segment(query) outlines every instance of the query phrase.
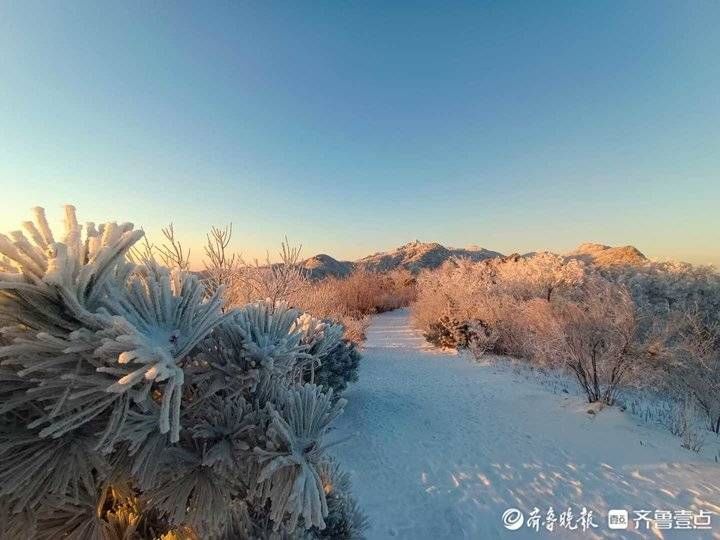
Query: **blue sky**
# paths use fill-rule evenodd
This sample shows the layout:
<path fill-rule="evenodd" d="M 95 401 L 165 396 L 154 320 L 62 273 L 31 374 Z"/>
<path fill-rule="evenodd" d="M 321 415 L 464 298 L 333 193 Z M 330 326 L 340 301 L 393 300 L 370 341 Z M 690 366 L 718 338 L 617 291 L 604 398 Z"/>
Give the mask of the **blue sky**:
<path fill-rule="evenodd" d="M 277 245 L 284 234 L 303 244 L 306 255 L 324 251 L 340 258 L 354 258 L 416 239 L 458 246 L 476 244 L 505 252 L 545 249 L 565 251 L 584 241 L 635 245 L 650 256 L 720 264 L 720 3 L 712 1 L 673 2 L 655 0 L 624 2 L 383 2 L 361 1 L 305 2 L 2 2 L 0 13 L 0 231 L 15 229 L 33 205 L 43 205 L 59 219 L 63 202 L 77 204 L 81 219 L 133 221 L 155 235 L 170 219 L 196 253 L 210 224 L 235 223 L 235 247 L 251 258 Z"/>

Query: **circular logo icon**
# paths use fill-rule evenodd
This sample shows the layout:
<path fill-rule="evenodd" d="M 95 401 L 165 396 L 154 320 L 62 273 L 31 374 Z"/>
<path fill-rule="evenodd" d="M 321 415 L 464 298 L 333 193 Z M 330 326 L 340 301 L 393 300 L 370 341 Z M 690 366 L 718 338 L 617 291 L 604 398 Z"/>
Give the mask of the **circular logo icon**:
<path fill-rule="evenodd" d="M 521 528 L 524 522 L 524 516 L 522 512 L 518 509 L 514 508 L 508 508 L 502 515 L 502 519 L 504 527 L 509 530 L 517 530 Z"/>

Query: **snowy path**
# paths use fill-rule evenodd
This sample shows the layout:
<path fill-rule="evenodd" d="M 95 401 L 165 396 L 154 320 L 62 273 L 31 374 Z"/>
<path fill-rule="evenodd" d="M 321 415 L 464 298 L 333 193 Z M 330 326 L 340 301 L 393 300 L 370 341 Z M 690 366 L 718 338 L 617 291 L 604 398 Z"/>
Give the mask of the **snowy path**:
<path fill-rule="evenodd" d="M 371 521 L 368 538 L 442 539 L 447 538 L 720 538 L 720 465 L 681 448 L 679 439 L 662 430 L 642 424 L 616 409 L 606 409 L 595 416 L 587 414 L 588 405 L 574 395 L 553 393 L 544 386 L 516 373 L 502 361 L 492 365 L 478 365 L 451 354 L 428 350 L 422 338 L 410 328 L 407 310 L 401 310 L 377 316 L 369 330 L 358 382 L 345 393 L 349 402 L 334 435 L 354 437 L 332 451 L 352 477 L 354 494 Z M 609 531 L 606 516 L 608 508 L 635 510 L 707 510 L 719 513 L 713 516 L 713 531 L 656 531 Z M 584 506 L 594 511 L 598 528 L 584 534 L 579 531 L 536 532 L 524 526 L 515 532 L 504 529 L 500 515 L 511 506 L 527 513 L 537 506 L 544 515 L 550 505 L 558 514 L 569 506 L 578 514 Z"/>

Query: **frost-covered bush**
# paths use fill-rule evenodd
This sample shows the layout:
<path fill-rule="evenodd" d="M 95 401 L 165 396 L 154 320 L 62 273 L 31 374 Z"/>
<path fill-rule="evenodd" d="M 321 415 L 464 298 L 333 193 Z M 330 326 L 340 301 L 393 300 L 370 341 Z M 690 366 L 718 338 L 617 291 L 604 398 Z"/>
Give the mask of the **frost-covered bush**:
<path fill-rule="evenodd" d="M 585 265 L 578 260 L 567 258 L 547 252 L 540 252 L 528 257 L 514 256 L 499 260 L 495 266 L 496 282 L 502 283 L 505 289 L 518 299 L 527 300 L 534 298 L 543 298 L 550 302 L 556 294 L 567 295 L 573 293 L 584 281 L 587 270 Z"/>
<path fill-rule="evenodd" d="M 316 528 L 310 529 L 307 534 L 311 538 L 341 540 L 351 540 L 362 538 L 362 534 L 368 525 L 367 518 L 360 510 L 351 495 L 351 487 L 349 475 L 340 470 L 335 462 L 328 462 L 322 468 L 320 474 L 321 479 L 326 490 L 329 515 L 326 521 L 326 528 L 321 530 Z"/>
<path fill-rule="evenodd" d="M 712 266 L 697 266 L 686 263 L 670 262 L 647 262 L 641 265 L 616 267 L 603 270 L 609 278 L 624 285 L 629 289 L 638 308 L 645 316 L 666 316 L 674 312 L 693 312 L 699 316 L 704 324 L 720 323 L 720 273 Z"/>
<path fill-rule="evenodd" d="M 250 265 L 238 255 L 230 252 L 232 225 L 223 228 L 213 228 L 208 235 L 205 251 L 206 259 L 203 281 L 211 292 L 222 286 L 226 306 L 240 306 L 260 300 L 267 300 L 273 305 L 285 302 L 317 317 L 343 324 L 345 338 L 356 343 L 362 341 L 369 322 L 368 315 L 407 306 L 414 297 L 415 289 L 415 278 L 407 271 L 399 270 L 383 273 L 358 271 L 344 278 L 329 277 L 319 281 L 311 280 L 301 261 L 301 246 L 291 246 L 286 239 L 281 245 L 278 262 L 272 262 L 268 256 L 263 264 L 256 260 Z M 182 247 L 175 239 L 172 227 L 163 230 L 167 243 L 157 247 L 146 247 L 145 251 L 157 252 L 161 259 L 173 265 L 182 265 L 183 257 Z"/>
<path fill-rule="evenodd" d="M 646 340 L 658 339 L 658 334 L 665 338 L 677 327 L 676 321 L 685 319 L 689 313 L 700 323 L 709 328 L 720 324 L 720 274 L 711 266 L 695 266 L 687 263 L 667 262 L 647 262 L 641 265 L 614 267 L 602 270 L 608 278 L 627 287 L 638 309 L 639 337 Z"/>
<path fill-rule="evenodd" d="M 576 260 L 546 253 L 523 257 L 517 256 L 478 262 L 459 260 L 449 262 L 437 270 L 421 274 L 418 280 L 417 300 L 413 306 L 413 319 L 429 341 L 445 347 L 464 347 L 481 352 L 485 350 L 567 367 L 577 377 L 589 400 L 610 401 L 621 384 L 651 385 L 682 401 L 690 396 L 707 417 L 711 430 L 720 431 L 720 274 L 710 267 L 697 267 L 682 263 L 647 263 L 598 269 Z"/>
<path fill-rule="evenodd" d="M 587 278 L 583 287 L 585 296 L 581 301 L 561 300 L 553 305 L 555 316 L 560 322 L 562 330 L 557 339 L 552 340 L 550 348 L 566 365 L 576 377 L 589 402 L 613 403 L 620 384 L 626 382 L 636 356 L 632 347 L 635 329 L 635 311 L 631 298 L 625 289 L 596 275 Z"/>
<path fill-rule="evenodd" d="M 329 277 L 316 282 L 311 282 L 291 295 L 289 300 L 292 304 L 321 318 L 334 320 L 343 324 L 346 338 L 357 343 L 364 339 L 364 332 L 367 327 L 369 315 L 408 306 L 415 296 L 415 278 L 408 272 L 401 269 L 386 273 L 377 273 L 362 271 L 357 271 L 344 278 Z"/>
<path fill-rule="evenodd" d="M 344 340 L 337 345 L 323 356 L 320 364 L 315 370 L 314 377 L 315 383 L 325 388 L 330 388 L 338 395 L 345 391 L 349 383 L 358 381 L 358 369 L 360 361 L 360 355 L 355 344 L 350 341 Z M 305 380 L 308 380 L 308 375 L 306 374 Z"/>
<path fill-rule="evenodd" d="M 478 262 L 466 260 L 451 260 L 437 270 L 423 273 L 418 279 L 417 299 L 412 308 L 413 318 L 417 326 L 423 330 L 430 341 L 444 346 L 473 348 L 521 357 L 534 356 L 538 351 L 537 336 L 547 334 L 548 328 L 556 326 L 548 307 L 550 303 L 560 298 L 570 298 L 578 292 L 588 271 L 582 263 L 546 253 L 527 257 L 512 256 L 504 259 L 494 259 Z"/>
<path fill-rule="evenodd" d="M 343 337 L 345 330 L 344 326 L 328 320 L 320 320 L 306 313 L 299 317 L 296 324 L 304 334 L 303 343 L 308 344 L 308 353 L 312 355 L 314 362 L 305 369 L 303 375 L 303 381 L 311 382 L 332 390 L 339 396 L 346 388 L 348 383 L 357 381 L 360 356 L 355 344 Z"/>
<path fill-rule="evenodd" d="M 487 323 L 481 319 L 459 320 L 443 314 L 438 321 L 430 323 L 423 335 L 427 341 L 438 347 L 447 348 L 468 349 L 477 359 L 486 352 L 495 350 L 497 342 L 497 335 L 494 329 Z"/>
<path fill-rule="evenodd" d="M 638 325 L 636 340 L 647 352 L 650 367 L 658 379 L 657 383 L 670 392 L 680 401 L 691 399 L 705 416 L 710 430 L 720 433 L 720 274 L 713 267 L 667 262 L 648 262 L 638 266 L 621 267 L 605 270 L 609 278 L 626 286 L 630 291 L 636 305 Z"/>
<path fill-rule="evenodd" d="M 412 316 L 415 323 L 423 332 L 428 341 L 442 347 L 460 347 L 467 346 L 467 328 L 471 323 L 479 325 L 494 332 L 500 331 L 501 321 L 505 319 L 506 305 L 510 298 L 496 286 L 496 265 L 488 263 L 475 263 L 468 260 L 461 259 L 449 261 L 434 271 L 426 271 L 418 277 L 417 298 L 412 307 Z M 498 353 L 503 346 L 502 342 L 497 344 Z"/>
<path fill-rule="evenodd" d="M 546 253 L 526 257 L 512 256 L 507 258 L 475 262 L 465 260 L 453 261 L 434 271 L 419 276 L 417 301 L 413 306 L 413 318 L 428 340 L 440 346 L 470 349 L 477 356 L 489 351 L 567 367 L 577 378 L 590 401 L 612 401 L 617 386 L 627 377 L 631 363 L 630 346 L 634 329 L 634 307 L 623 287 L 608 280 L 582 262 Z"/>
<path fill-rule="evenodd" d="M 663 386 L 681 400 L 691 399 L 698 410 L 702 412 L 707 422 L 708 429 L 716 433 L 720 433 L 720 328 L 717 324 L 707 325 L 706 317 L 694 311 L 689 313 L 675 314 L 665 331 L 661 336 L 661 348 L 653 350 L 652 365 L 662 376 Z"/>
<path fill-rule="evenodd" d="M 268 254 L 263 265 L 256 259 L 252 265 L 241 262 L 236 273 L 233 287 L 236 298 L 243 298 L 247 301 L 259 298 L 268 299 L 273 303 L 290 300 L 293 296 L 306 288 L 310 285 L 306 270 L 302 267 L 300 258 L 302 246 L 291 246 L 286 237 L 281 246 L 279 254 L 279 262 L 272 262 Z"/>
<path fill-rule="evenodd" d="M 459 328 L 462 322 L 447 315 L 443 315 L 436 321 L 429 323 L 423 335 L 427 341 L 436 346 L 446 348 L 455 348 L 460 346 Z"/>
<path fill-rule="evenodd" d="M 677 405 L 676 414 L 671 430 L 672 433 L 682 438 L 682 447 L 695 452 L 700 452 L 704 444 L 704 434 L 700 431 L 696 429 L 695 421 L 697 416 L 694 398 L 690 397 Z"/>
<path fill-rule="evenodd" d="M 335 397 L 332 390 L 306 381 L 308 371 L 319 383 L 322 361 L 340 346 L 341 329 L 313 320 L 281 303 L 256 303 L 237 309 L 223 309 L 223 284 L 207 289 L 196 276 L 182 269 L 169 269 L 146 256 L 144 264 L 131 262 L 126 254 L 143 234 L 130 224 L 78 225 L 73 207 L 66 207 L 65 234 L 56 240 L 41 209 L 35 209 L 36 221 L 23 223 L 24 231 L 0 236 L 0 533 L 1 538 L 246 538 L 290 535 L 298 531 L 323 531 L 332 515 L 322 474 L 326 467 L 325 438 L 330 422 L 342 412 L 345 401 Z"/>

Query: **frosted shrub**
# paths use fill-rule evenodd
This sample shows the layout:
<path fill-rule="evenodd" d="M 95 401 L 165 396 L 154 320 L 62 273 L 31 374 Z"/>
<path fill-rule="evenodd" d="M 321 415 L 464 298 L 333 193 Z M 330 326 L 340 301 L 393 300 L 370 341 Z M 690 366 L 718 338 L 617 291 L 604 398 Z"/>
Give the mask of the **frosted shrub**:
<path fill-rule="evenodd" d="M 459 347 L 468 349 L 476 358 L 480 358 L 485 352 L 494 350 L 498 339 L 497 332 L 488 324 L 482 321 L 469 321 L 459 326 L 456 331 L 458 336 L 457 342 Z"/>
<path fill-rule="evenodd" d="M 579 302 L 563 301 L 556 306 L 557 317 L 562 321 L 562 336 L 556 341 L 557 347 L 556 352 L 574 374 L 590 403 L 600 401 L 612 405 L 619 386 L 626 381 L 633 364 L 634 355 L 632 345 L 635 329 L 634 305 L 626 290 L 598 276 L 593 276 L 586 281 L 585 288 L 586 298 Z"/>
<path fill-rule="evenodd" d="M 415 296 L 415 279 L 408 271 L 398 270 L 387 273 L 377 273 L 358 271 L 344 278 L 329 277 L 317 282 L 311 283 L 290 296 L 290 303 L 319 317 L 340 322 L 346 329 L 345 338 L 359 343 L 364 337 L 364 332 L 368 324 L 367 317 L 372 314 L 408 306 Z"/>
<path fill-rule="evenodd" d="M 329 510 L 329 517 L 326 521 L 326 529 L 313 531 L 316 537 L 332 539 L 343 539 L 350 540 L 362 538 L 362 533 L 368 526 L 367 519 L 359 509 L 354 499 L 350 496 L 351 490 L 350 480 L 348 474 L 341 471 L 334 462 L 324 463 L 320 473 L 320 477 L 327 493 L 326 497 Z"/>
<path fill-rule="evenodd" d="M 567 294 L 583 282 L 586 270 L 584 264 L 575 259 L 567 259 L 561 256 L 546 252 L 541 252 L 529 257 L 512 256 L 506 259 L 501 259 L 496 266 L 498 280 L 517 298 L 523 299 L 542 298 L 550 302 L 555 294 Z"/>
<path fill-rule="evenodd" d="M 682 447 L 695 452 L 700 452 L 704 444 L 704 435 L 696 428 L 696 420 L 697 416 L 695 402 L 694 398 L 690 397 L 676 404 L 675 413 L 670 429 L 673 434 L 682 438 Z"/>
<path fill-rule="evenodd" d="M 515 256 L 475 263 L 464 260 L 450 261 L 438 269 L 421 274 L 418 279 L 417 299 L 412 308 L 413 319 L 429 341 L 441 346 L 462 347 L 525 358 L 537 362 L 567 367 L 575 375 L 590 401 L 612 401 L 619 386 L 624 384 L 649 385 L 669 391 L 675 399 L 684 400 L 691 396 L 706 416 L 711 430 L 720 432 L 720 321 L 720 274 L 710 267 L 697 267 L 681 263 L 647 263 L 631 266 L 617 266 L 598 270 L 579 261 L 545 253 L 525 257 Z"/>
<path fill-rule="evenodd" d="M 696 266 L 685 263 L 665 262 L 648 262 L 639 266 L 615 267 L 604 271 L 610 279 L 624 285 L 629 289 L 638 308 L 641 337 L 645 338 L 657 329 L 659 323 L 662 327 L 669 320 L 686 313 L 693 313 L 704 325 L 709 327 L 720 324 L 720 274 L 711 266 Z"/>
<path fill-rule="evenodd" d="M 129 224 L 78 225 L 73 207 L 66 207 L 65 234 L 56 240 L 41 209 L 35 209 L 36 221 L 23 223 L 25 231 L 0 236 L 0 525 L 0 537 L 49 538 L 209 538 L 268 537 L 271 529 L 284 536 L 302 530 L 316 537 L 330 519 L 336 525 L 351 514 L 332 516 L 321 474 L 327 461 L 324 451 L 327 428 L 346 403 L 324 387 L 305 382 L 308 371 L 331 386 L 342 387 L 330 376 L 319 376 L 323 359 L 339 353 L 341 329 L 275 302 L 254 304 L 235 310 L 223 308 L 223 282 L 207 289 L 195 276 L 181 268 L 169 269 L 147 256 L 141 265 L 125 257 L 142 235 Z"/>
<path fill-rule="evenodd" d="M 663 263 L 649 262 L 636 267 L 621 267 L 606 272 L 610 278 L 627 286 L 631 292 L 637 307 L 639 326 L 636 339 L 646 351 L 651 361 L 650 365 L 659 376 L 660 384 L 683 402 L 690 397 L 707 419 L 709 428 L 716 433 L 720 433 L 720 347 L 720 275 L 713 267 L 691 265 L 684 263 Z"/>
<path fill-rule="evenodd" d="M 562 263 L 562 258 L 548 254 L 540 254 L 533 257 L 524 258 L 516 256 L 503 259 L 474 262 L 463 260 L 450 261 L 437 270 L 423 273 L 418 279 L 417 301 L 413 305 L 413 318 L 417 326 L 424 330 L 429 340 L 441 345 L 467 347 L 475 340 L 479 348 L 497 353 L 525 357 L 537 356 L 542 347 L 538 347 L 537 337 L 542 336 L 546 329 L 556 326 L 554 316 L 549 309 L 550 302 L 576 291 L 583 281 L 586 270 L 580 262 L 568 261 L 566 269 Z"/>
<path fill-rule="evenodd" d="M 667 347 L 655 362 L 659 369 L 665 373 L 666 386 L 681 399 L 685 399 L 689 396 L 706 418 L 710 430 L 720 434 L 720 326 L 706 326 L 703 316 L 694 311 L 680 316 L 669 327 L 665 340 Z"/>
<path fill-rule="evenodd" d="M 308 286 L 308 278 L 305 270 L 300 264 L 301 246 L 291 246 L 286 238 L 281 244 L 281 249 L 279 253 L 280 261 L 273 263 L 268 254 L 264 264 L 260 264 L 256 259 L 253 265 L 243 264 L 237 276 L 235 287 L 245 291 L 245 295 L 249 295 L 248 300 L 263 299 L 269 299 L 274 304 L 280 301 L 287 301 L 294 295 Z"/>
<path fill-rule="evenodd" d="M 465 260 L 449 261 L 436 270 L 422 273 L 419 277 L 417 299 L 412 308 L 412 314 L 415 324 L 424 331 L 425 338 L 434 344 L 445 347 L 466 347 L 468 343 L 468 332 L 470 325 L 481 327 L 489 333 L 498 328 L 498 320 L 502 318 L 500 298 L 491 292 L 495 271 L 493 266 L 486 264 L 476 264 Z"/>
<path fill-rule="evenodd" d="M 231 251 L 230 246 L 233 235 L 232 222 L 224 227 L 212 227 L 206 238 L 204 249 L 204 270 L 199 273 L 208 293 L 213 294 L 217 289 L 222 289 L 222 295 L 227 307 L 235 307 L 262 300 L 269 300 L 273 305 L 287 300 L 291 296 L 309 284 L 306 272 L 300 264 L 301 246 L 291 246 L 286 237 L 281 244 L 278 262 L 272 262 L 268 253 L 263 263 L 256 259 L 249 264 L 239 254 Z M 189 251 L 184 250 L 181 243 L 175 236 L 174 226 L 171 224 L 162 230 L 165 242 L 155 246 L 146 239 L 139 249 L 133 249 L 131 255 L 133 260 L 142 262 L 160 260 L 166 266 L 186 271 L 189 267 Z"/>
<path fill-rule="evenodd" d="M 436 321 L 430 322 L 426 330 L 423 335 L 427 341 L 437 346 L 447 348 L 454 348 L 458 346 L 458 339 L 457 332 L 458 326 L 462 323 L 458 320 L 452 318 L 448 315 L 443 315 Z"/>
<path fill-rule="evenodd" d="M 303 381 L 316 383 L 327 389 L 331 389 L 338 395 L 347 388 L 348 383 L 357 381 L 360 356 L 353 342 L 343 339 L 344 327 L 327 320 L 323 321 L 315 318 L 306 313 L 297 320 L 304 333 L 303 341 L 309 345 L 308 351 L 315 361 L 303 372 Z"/>
<path fill-rule="evenodd" d="M 271 411 L 271 419 L 264 447 L 255 447 L 254 451 L 262 467 L 256 479 L 260 486 L 259 497 L 261 502 L 269 501 L 271 509 L 270 517 L 275 523 L 274 529 L 279 530 L 285 518 L 289 515 L 288 529 L 294 530 L 301 516 L 307 528 L 315 526 L 321 529 L 325 528 L 324 517 L 328 515 L 327 503 L 318 468 L 321 462 L 322 454 L 321 438 L 331 421 L 342 412 L 345 401 L 341 400 L 333 404 L 331 399 L 332 393 L 324 394 L 315 386 L 309 384 L 295 389 L 290 389 L 283 393 L 279 408 Z"/>
<path fill-rule="evenodd" d="M 514 313 L 504 320 L 503 325 L 507 350 L 516 356 L 527 358 L 541 364 L 558 366 L 563 364 L 563 359 L 557 355 L 557 345 L 563 341 L 565 331 L 563 319 L 558 312 L 557 305 L 561 300 L 558 294 L 550 303 L 544 298 L 533 298 L 524 302 L 515 303 Z"/>
<path fill-rule="evenodd" d="M 579 261 L 545 253 L 526 257 L 512 256 L 507 258 L 477 262 L 462 260 L 451 261 L 437 270 L 419 276 L 417 301 L 413 306 L 413 318 L 428 340 L 440 346 L 467 348 L 479 355 L 486 351 L 526 358 L 534 361 L 565 366 L 575 375 L 590 401 L 612 401 L 617 387 L 627 378 L 631 364 L 630 353 L 635 325 L 633 302 L 623 287 L 609 281 Z"/>
<path fill-rule="evenodd" d="M 207 289 L 211 292 L 222 287 L 226 306 L 235 307 L 255 302 L 268 300 L 272 305 L 288 303 L 318 317 L 340 323 L 344 328 L 344 338 L 357 344 L 364 339 L 364 333 L 369 323 L 367 314 L 408 305 L 414 292 L 414 283 L 408 273 L 396 272 L 386 275 L 372 274 L 354 275 L 346 279 L 328 278 L 320 282 L 311 282 L 300 262 L 301 246 L 290 246 L 286 238 L 281 245 L 278 262 L 272 262 L 268 256 L 263 264 L 256 260 L 251 264 L 246 263 L 238 254 L 231 253 L 229 248 L 232 236 L 232 224 L 224 228 L 213 227 L 207 238 L 205 269 L 202 275 Z M 170 244 L 157 248 L 161 254 L 174 251 Z"/>

